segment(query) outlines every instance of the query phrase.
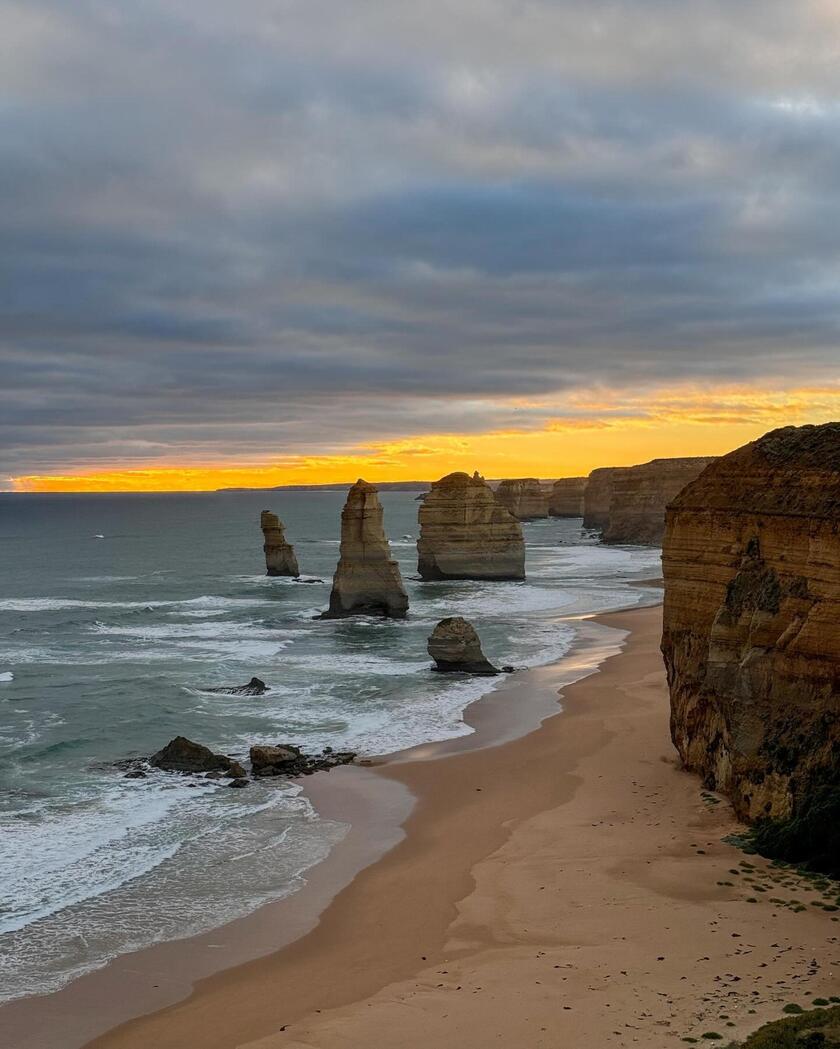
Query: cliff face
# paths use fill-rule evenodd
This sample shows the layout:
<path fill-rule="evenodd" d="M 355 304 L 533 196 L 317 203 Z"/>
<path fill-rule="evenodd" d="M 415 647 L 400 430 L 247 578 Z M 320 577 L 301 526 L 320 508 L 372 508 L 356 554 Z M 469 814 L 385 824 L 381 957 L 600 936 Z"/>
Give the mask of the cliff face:
<path fill-rule="evenodd" d="M 264 509 L 261 514 L 260 526 L 264 536 L 264 544 L 263 549 L 265 554 L 267 575 L 272 576 L 288 576 L 297 577 L 300 573 L 293 547 L 285 540 L 284 527 L 277 515 Z"/>
<path fill-rule="evenodd" d="M 350 489 L 341 517 L 341 534 L 340 557 L 334 578 L 328 611 L 323 614 L 323 618 L 335 618 L 358 614 L 382 615 L 389 617 L 404 617 L 408 609 L 408 600 L 397 562 L 391 558 L 390 547 L 383 528 L 383 510 L 375 487 L 360 478 Z"/>
<path fill-rule="evenodd" d="M 605 543 L 618 543 L 660 545 L 664 532 L 666 506 L 711 463 L 715 461 L 715 457 L 658 458 L 644 464 L 624 469 L 613 477 L 608 519 L 602 538 Z"/>
<path fill-rule="evenodd" d="M 678 496 L 667 510 L 663 554 L 665 584 L 663 650 L 670 689 L 672 738 L 686 766 L 701 775 L 708 786 L 727 792 L 741 818 L 798 816 L 819 788 L 840 786 L 840 423 L 777 430 L 717 460 Z"/>
<path fill-rule="evenodd" d="M 519 521 L 548 517 L 548 499 L 547 494 L 537 478 L 502 479 L 495 493 L 496 499 L 503 506 Z"/>
<path fill-rule="evenodd" d="M 477 472 L 471 478 L 467 473 L 455 472 L 434 483 L 419 508 L 418 571 L 424 580 L 459 579 L 490 579 L 505 580 L 525 578 L 525 551 L 520 523 L 497 500 L 489 486 Z"/>
<path fill-rule="evenodd" d="M 583 517 L 584 492 L 587 482 L 587 477 L 571 477 L 555 480 L 549 497 L 548 512 L 551 517 Z"/>
<path fill-rule="evenodd" d="M 583 527 L 603 530 L 608 524 L 610 506 L 615 479 L 622 473 L 625 468 L 617 467 L 604 467 L 593 470 L 588 477 L 584 492 Z"/>

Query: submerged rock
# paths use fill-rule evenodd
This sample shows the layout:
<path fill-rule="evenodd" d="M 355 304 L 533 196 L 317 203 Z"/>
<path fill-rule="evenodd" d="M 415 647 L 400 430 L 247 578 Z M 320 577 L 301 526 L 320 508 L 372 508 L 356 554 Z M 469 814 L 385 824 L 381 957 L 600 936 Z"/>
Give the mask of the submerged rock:
<path fill-rule="evenodd" d="M 392 558 L 390 547 L 383 528 L 383 511 L 376 488 L 360 478 L 350 489 L 341 517 L 341 534 L 340 557 L 334 578 L 328 611 L 322 614 L 322 618 L 336 618 L 364 614 L 398 618 L 407 615 L 408 599 L 397 562 Z"/>
<path fill-rule="evenodd" d="M 240 765 L 225 755 L 212 752 L 208 747 L 190 740 L 182 736 L 177 736 L 164 747 L 149 758 L 149 764 L 162 770 L 189 773 L 198 773 L 215 771 L 229 772 L 233 769 L 244 771 Z"/>
<path fill-rule="evenodd" d="M 307 755 L 302 753 L 299 748 L 290 744 L 256 745 L 251 747 L 250 752 L 253 776 L 261 778 L 267 777 L 308 775 L 318 771 L 323 771 L 354 761 L 355 752 L 333 752 L 331 748 L 325 748 L 321 755 Z"/>
<path fill-rule="evenodd" d="M 435 661 L 434 670 L 445 672 L 464 672 L 476 674 L 494 675 L 500 672 L 487 660 L 482 650 L 479 637 L 471 623 L 461 617 L 450 617 L 439 621 L 428 640 L 427 648 L 429 653 Z"/>
<path fill-rule="evenodd" d="M 284 526 L 276 514 L 265 509 L 261 514 L 260 524 L 264 537 L 264 551 L 268 576 L 284 576 L 297 577 L 300 573 L 293 546 L 286 541 L 284 531 Z"/>
<path fill-rule="evenodd" d="M 517 520 L 524 521 L 548 517 L 548 494 L 537 478 L 518 478 L 502 480 L 496 490 L 495 495 L 497 501 L 508 509 Z"/>
<path fill-rule="evenodd" d="M 471 476 L 463 472 L 453 472 L 435 482 L 419 508 L 418 571 L 423 580 L 468 579 L 491 580 L 521 580 L 525 578 L 525 549 L 521 526 L 514 516 L 498 502 L 490 486 L 477 472 Z"/>
<path fill-rule="evenodd" d="M 255 696 L 263 695 L 268 689 L 267 683 L 256 677 L 252 677 L 248 683 L 240 686 L 222 687 L 210 687 L 202 689 L 202 691 L 217 694 L 232 695 Z"/>

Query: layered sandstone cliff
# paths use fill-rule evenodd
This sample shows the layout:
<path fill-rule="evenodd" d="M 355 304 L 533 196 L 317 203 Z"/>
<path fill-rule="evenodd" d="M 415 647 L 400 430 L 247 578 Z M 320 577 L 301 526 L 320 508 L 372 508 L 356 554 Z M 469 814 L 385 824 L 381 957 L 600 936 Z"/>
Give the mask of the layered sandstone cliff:
<path fill-rule="evenodd" d="M 751 820 L 767 816 L 800 818 L 816 792 L 840 788 L 840 423 L 777 430 L 717 460 L 678 496 L 667 510 L 663 554 L 665 584 L 663 649 L 671 697 L 671 737 L 687 767 L 701 775 L 708 786 L 728 793 L 739 816 Z"/>
<path fill-rule="evenodd" d="M 608 524 L 610 506 L 615 479 L 622 473 L 625 468 L 619 467 L 602 467 L 594 470 L 589 474 L 584 492 L 583 527 L 603 530 Z"/>
<path fill-rule="evenodd" d="M 587 483 L 587 477 L 569 477 L 559 479 L 554 482 L 549 496 L 548 511 L 551 517 L 582 517 L 584 506 L 584 494 Z"/>
<path fill-rule="evenodd" d="M 715 457 L 657 458 L 647 463 L 626 468 L 613 476 L 608 518 L 602 537 L 605 543 L 615 543 L 660 545 L 664 532 L 666 506 L 713 461 Z"/>
<path fill-rule="evenodd" d="M 335 573 L 328 611 L 323 614 L 323 618 L 335 618 L 358 614 L 380 615 L 388 617 L 404 617 L 408 609 L 408 599 L 397 562 L 391 558 L 390 547 L 383 528 L 383 511 L 376 488 L 360 478 L 350 489 L 341 517 L 340 559 Z"/>
<path fill-rule="evenodd" d="M 293 546 L 286 541 L 284 531 L 284 526 L 275 513 L 265 510 L 261 514 L 260 526 L 264 536 L 264 544 L 263 548 L 265 555 L 267 575 L 272 576 L 288 576 L 297 577 L 300 573 Z"/>
<path fill-rule="evenodd" d="M 495 495 L 498 502 L 507 509 L 518 520 L 523 521 L 548 517 L 548 497 L 545 490 L 537 478 L 502 479 L 496 490 Z"/>
<path fill-rule="evenodd" d="M 419 507 L 418 572 L 424 580 L 459 579 L 475 579 L 516 580 L 525 578 L 525 552 L 521 526 L 505 507 L 498 503 L 491 488 L 477 472 L 471 478 L 467 473 L 457 472 L 445 476 L 434 484 Z"/>

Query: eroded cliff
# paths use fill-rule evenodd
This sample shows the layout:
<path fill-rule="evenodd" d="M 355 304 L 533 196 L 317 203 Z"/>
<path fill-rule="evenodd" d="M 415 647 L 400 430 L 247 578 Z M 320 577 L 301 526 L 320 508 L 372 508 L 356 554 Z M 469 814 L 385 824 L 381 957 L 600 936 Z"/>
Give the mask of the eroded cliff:
<path fill-rule="evenodd" d="M 802 817 L 818 792 L 840 788 L 840 423 L 777 430 L 717 460 L 677 496 L 667 511 L 663 551 L 665 587 L 662 649 L 670 688 L 672 738 L 686 766 L 702 776 L 707 786 L 726 792 L 742 819 Z"/>
<path fill-rule="evenodd" d="M 608 516 L 602 538 L 605 543 L 617 543 L 659 545 L 664 534 L 666 506 L 713 461 L 715 457 L 657 458 L 647 463 L 625 468 L 613 476 Z"/>
<path fill-rule="evenodd" d="M 502 479 L 496 490 L 495 495 L 498 502 L 503 506 L 518 520 L 523 521 L 548 517 L 548 495 L 537 478 Z"/>
<path fill-rule="evenodd" d="M 570 477 L 559 479 L 554 482 L 549 497 L 548 513 L 551 517 L 583 517 L 584 495 L 588 477 Z"/>
<path fill-rule="evenodd" d="M 619 467 L 602 467 L 594 470 L 589 474 L 584 492 L 583 527 L 603 530 L 608 525 L 611 499 L 616 477 L 622 473 L 625 468 Z"/>
<path fill-rule="evenodd" d="M 260 523 L 264 538 L 264 544 L 263 548 L 266 562 L 267 576 L 287 576 L 296 577 L 300 574 L 298 564 L 293 546 L 286 541 L 283 524 L 277 515 L 265 509 L 261 514 L 261 519 Z"/>
<path fill-rule="evenodd" d="M 424 580 L 459 579 L 477 579 L 516 580 L 525 578 L 525 552 L 521 526 L 505 507 L 499 504 L 491 488 L 477 472 L 472 476 L 462 472 L 454 472 L 434 483 L 419 507 L 418 572 Z"/>

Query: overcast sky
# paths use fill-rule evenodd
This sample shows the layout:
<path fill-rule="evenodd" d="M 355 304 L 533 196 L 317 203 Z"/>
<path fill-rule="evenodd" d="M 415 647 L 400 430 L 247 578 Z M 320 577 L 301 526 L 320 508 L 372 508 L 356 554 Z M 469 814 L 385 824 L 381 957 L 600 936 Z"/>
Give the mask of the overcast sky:
<path fill-rule="evenodd" d="M 835 1 L 447 0 L 0 0 L 0 477 L 88 468 L 107 462 L 243 459 L 330 451 L 364 441 L 512 425 L 510 401 L 605 386 L 618 393 L 677 383 L 815 384 L 840 378 L 840 11 Z"/>

